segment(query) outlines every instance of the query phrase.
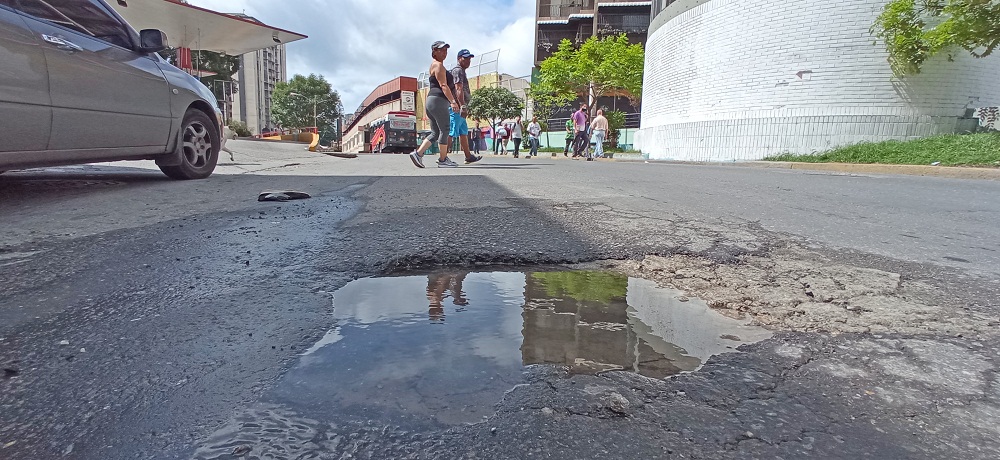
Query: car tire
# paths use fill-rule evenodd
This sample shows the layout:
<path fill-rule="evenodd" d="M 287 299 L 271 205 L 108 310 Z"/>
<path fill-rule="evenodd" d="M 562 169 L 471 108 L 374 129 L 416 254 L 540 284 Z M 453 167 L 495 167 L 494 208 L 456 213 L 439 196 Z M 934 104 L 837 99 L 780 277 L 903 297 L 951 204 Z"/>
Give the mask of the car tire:
<path fill-rule="evenodd" d="M 217 129 L 211 118 L 202 111 L 191 108 L 185 114 L 181 127 L 181 144 L 176 147 L 180 150 L 181 164 L 174 166 L 160 166 L 161 171 L 170 178 L 181 180 L 201 179 L 209 177 L 215 169 L 221 148 L 221 139 Z"/>

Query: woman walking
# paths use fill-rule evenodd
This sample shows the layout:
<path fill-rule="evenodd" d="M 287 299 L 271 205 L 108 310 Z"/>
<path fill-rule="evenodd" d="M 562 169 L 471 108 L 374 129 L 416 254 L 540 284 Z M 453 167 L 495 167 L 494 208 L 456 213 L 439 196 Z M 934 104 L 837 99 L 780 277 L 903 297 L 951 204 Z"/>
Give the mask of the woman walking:
<path fill-rule="evenodd" d="M 409 154 L 412 163 L 419 168 L 424 168 L 423 159 L 423 154 L 432 144 L 437 143 L 440 150 L 440 156 L 437 162 L 438 167 L 457 167 L 457 164 L 448 158 L 450 123 L 449 106 L 453 112 L 459 112 L 460 108 L 455 97 L 455 88 L 452 74 L 445 69 L 443 63 L 447 56 L 450 45 L 442 41 L 437 41 L 432 44 L 432 55 L 433 61 L 429 70 L 429 81 L 430 87 L 425 105 L 425 113 L 430 122 L 431 131 L 418 148 Z"/>

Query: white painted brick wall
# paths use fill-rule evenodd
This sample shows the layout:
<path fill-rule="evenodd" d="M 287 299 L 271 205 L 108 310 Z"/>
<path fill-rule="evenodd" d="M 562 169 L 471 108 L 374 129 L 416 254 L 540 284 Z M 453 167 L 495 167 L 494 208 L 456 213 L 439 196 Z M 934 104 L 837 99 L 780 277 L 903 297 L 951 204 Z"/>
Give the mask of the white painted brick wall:
<path fill-rule="evenodd" d="M 641 126 L 634 144 L 652 158 L 714 161 L 751 160 L 785 152 L 814 153 L 852 143 L 890 139 L 912 139 L 940 133 L 954 132 L 958 118 L 970 107 L 1000 105 L 1000 55 L 978 60 L 959 50 L 952 57 L 939 56 L 924 65 L 923 73 L 900 80 L 893 77 L 882 45 L 868 31 L 887 0 L 680 0 L 659 14 L 673 17 L 649 35 L 647 43 Z"/>

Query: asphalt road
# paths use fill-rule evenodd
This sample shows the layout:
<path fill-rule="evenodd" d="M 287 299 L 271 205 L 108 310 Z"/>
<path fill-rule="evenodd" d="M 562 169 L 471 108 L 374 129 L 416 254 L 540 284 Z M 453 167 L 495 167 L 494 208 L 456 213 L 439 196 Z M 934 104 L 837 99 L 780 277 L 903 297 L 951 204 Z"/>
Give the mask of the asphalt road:
<path fill-rule="evenodd" d="M 306 153 L 299 146 L 235 141 L 236 162 L 225 161 L 208 181 L 170 182 L 147 163 L 120 163 L 9 172 L 0 176 L 0 334 L 0 458 L 229 458 L 246 445 L 249 456 L 344 458 L 800 458 L 996 458 L 1000 453 L 997 321 L 1000 308 L 999 182 L 637 162 L 585 162 L 559 158 L 487 158 L 482 164 L 454 169 L 415 169 L 401 154 L 341 159 Z M 330 294 L 354 278 L 438 267 L 545 266 L 588 263 L 618 269 L 692 292 L 719 309 L 745 314 L 776 332 L 773 338 L 715 358 L 697 372 L 656 381 L 625 373 L 575 375 L 554 367 L 532 367 L 483 424 L 409 432 L 398 427 L 325 423 L 266 403 L 266 395 L 306 349 L 331 329 Z M 289 203 L 258 203 L 256 194 L 267 189 L 306 191 L 314 198 Z M 629 401 L 625 410 L 608 405 L 615 393 Z"/>

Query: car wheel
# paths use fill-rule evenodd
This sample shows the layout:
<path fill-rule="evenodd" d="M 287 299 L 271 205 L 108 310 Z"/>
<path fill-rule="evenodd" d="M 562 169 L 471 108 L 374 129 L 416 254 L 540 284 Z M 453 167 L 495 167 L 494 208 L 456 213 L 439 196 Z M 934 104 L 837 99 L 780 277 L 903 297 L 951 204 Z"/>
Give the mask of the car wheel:
<path fill-rule="evenodd" d="M 220 137 L 215 125 L 204 112 L 193 108 L 187 110 L 182 123 L 181 143 L 178 147 L 181 151 L 181 164 L 174 166 L 160 166 L 161 171 L 170 178 L 182 180 L 197 179 L 202 179 L 210 176 L 216 166 L 221 145 Z"/>

